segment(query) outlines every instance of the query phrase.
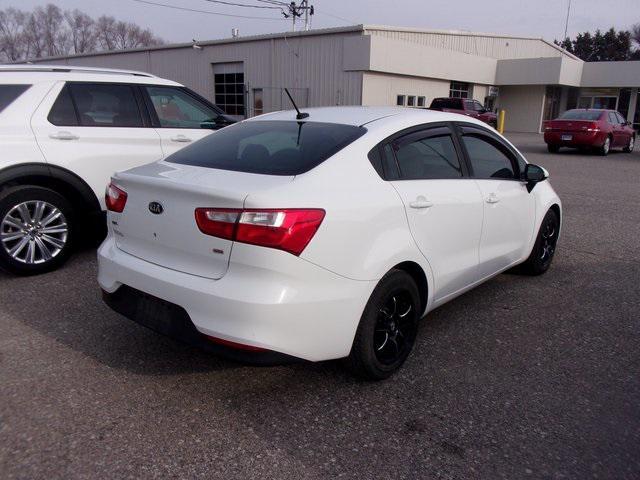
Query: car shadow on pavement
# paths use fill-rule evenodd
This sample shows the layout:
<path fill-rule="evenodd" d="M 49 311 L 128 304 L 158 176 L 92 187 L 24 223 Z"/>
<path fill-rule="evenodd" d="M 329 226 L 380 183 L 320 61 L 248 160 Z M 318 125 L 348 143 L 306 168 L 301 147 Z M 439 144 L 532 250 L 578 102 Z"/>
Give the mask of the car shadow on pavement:
<path fill-rule="evenodd" d="M 76 254 L 61 270 L 33 277 L 16 277 L 0 271 L 0 322 L 20 322 L 67 347 L 87 355 L 112 368 L 128 370 L 135 373 L 147 375 L 172 375 L 182 373 L 234 368 L 239 364 L 210 355 L 196 348 L 162 336 L 135 323 L 110 310 L 102 301 L 99 287 L 96 280 L 97 268 L 94 249 L 86 249 Z"/>

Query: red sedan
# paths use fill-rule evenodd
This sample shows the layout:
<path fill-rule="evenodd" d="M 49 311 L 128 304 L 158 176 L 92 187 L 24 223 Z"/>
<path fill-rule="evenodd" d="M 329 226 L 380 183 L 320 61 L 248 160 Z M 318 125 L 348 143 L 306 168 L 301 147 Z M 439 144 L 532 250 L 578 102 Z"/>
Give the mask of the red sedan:
<path fill-rule="evenodd" d="M 633 151 L 635 142 L 635 131 L 619 112 L 612 110 L 588 109 L 573 109 L 565 112 L 557 119 L 546 122 L 544 132 L 544 139 L 547 144 L 549 152 L 555 153 L 559 151 L 560 147 L 595 149 L 602 155 L 607 155 L 612 148 L 619 148 L 628 153 Z"/>

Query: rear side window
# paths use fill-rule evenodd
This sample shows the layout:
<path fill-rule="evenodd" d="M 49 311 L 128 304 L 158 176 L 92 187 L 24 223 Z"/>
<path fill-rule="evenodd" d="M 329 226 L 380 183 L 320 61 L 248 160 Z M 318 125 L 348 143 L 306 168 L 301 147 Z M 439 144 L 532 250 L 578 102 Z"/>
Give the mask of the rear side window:
<path fill-rule="evenodd" d="M 7 85 L 0 85 L 0 112 L 4 110 L 7 107 L 23 93 L 31 86 L 27 85 L 5 84 Z"/>
<path fill-rule="evenodd" d="M 133 89 L 130 85 L 108 84 L 70 84 L 71 93 L 79 116 L 80 126 L 119 127 L 143 127 L 143 122 Z"/>
<path fill-rule="evenodd" d="M 487 179 L 513 179 L 517 178 L 513 163 L 509 156 L 494 144 L 487 138 L 482 136 L 464 135 L 463 141 L 467 151 L 473 174 L 476 178 Z"/>
<path fill-rule="evenodd" d="M 435 136 L 422 133 L 402 139 L 393 145 L 402 179 L 410 180 L 421 179 L 453 179 L 462 177 L 462 170 L 452 138 L 450 134 L 444 134 Z"/>
<path fill-rule="evenodd" d="M 367 131 L 362 127 L 340 124 L 313 122 L 275 121 L 252 121 L 241 123 L 221 130 L 175 153 L 167 158 L 168 162 L 180 164 L 251 173 L 274 175 L 296 175 L 309 171 L 363 135 Z"/>
<path fill-rule="evenodd" d="M 47 118 L 50 123 L 57 126 L 78 126 L 78 121 L 68 87 L 66 85 L 61 91 L 56 100 Z"/>

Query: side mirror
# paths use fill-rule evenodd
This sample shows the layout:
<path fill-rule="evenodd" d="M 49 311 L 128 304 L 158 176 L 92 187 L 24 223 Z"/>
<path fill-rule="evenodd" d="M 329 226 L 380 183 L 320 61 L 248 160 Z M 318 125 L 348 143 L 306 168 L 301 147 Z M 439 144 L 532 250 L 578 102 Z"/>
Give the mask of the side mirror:
<path fill-rule="evenodd" d="M 536 184 L 545 180 L 548 179 L 549 175 L 546 169 L 537 165 L 533 164 L 527 164 L 525 170 L 524 175 L 524 179 L 527 183 L 527 188 L 528 192 L 532 191 Z"/>

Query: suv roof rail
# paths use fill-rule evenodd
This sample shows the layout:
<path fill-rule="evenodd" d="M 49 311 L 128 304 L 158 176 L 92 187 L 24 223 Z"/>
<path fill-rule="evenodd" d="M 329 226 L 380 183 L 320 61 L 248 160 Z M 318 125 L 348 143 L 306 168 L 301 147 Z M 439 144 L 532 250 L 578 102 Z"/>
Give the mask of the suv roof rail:
<path fill-rule="evenodd" d="M 0 65 L 0 72 L 58 72 L 62 73 L 79 72 L 98 74 L 111 74 L 130 75 L 154 78 L 157 76 L 144 72 L 129 70 L 89 67 L 79 66 L 57 65 L 45 65 L 23 64 L 15 65 Z"/>

